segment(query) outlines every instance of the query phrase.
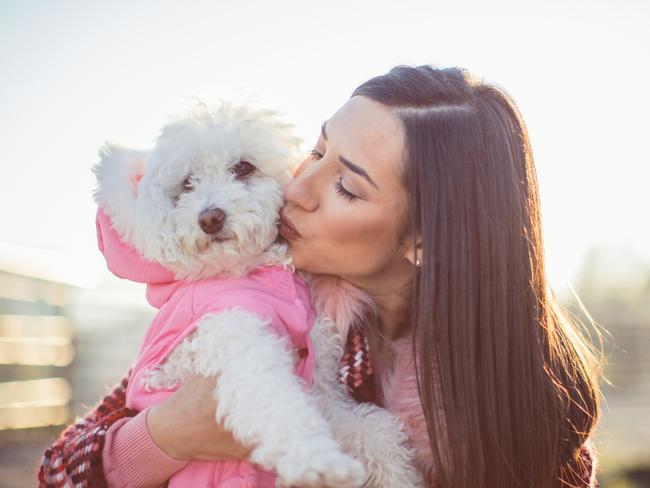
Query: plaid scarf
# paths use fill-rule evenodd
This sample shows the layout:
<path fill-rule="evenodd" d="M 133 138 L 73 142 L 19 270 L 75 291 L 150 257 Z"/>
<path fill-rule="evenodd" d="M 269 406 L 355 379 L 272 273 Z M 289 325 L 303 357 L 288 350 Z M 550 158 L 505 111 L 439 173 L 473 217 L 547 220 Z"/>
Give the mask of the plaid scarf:
<path fill-rule="evenodd" d="M 369 349 L 368 338 L 360 329 L 350 329 L 348 336 L 344 354 L 340 361 L 339 372 L 340 381 L 345 385 L 349 393 L 358 403 L 369 402 L 376 402 L 377 398 L 377 394 L 374 376 L 374 372 Z"/>
<path fill-rule="evenodd" d="M 115 422 L 121 418 L 134 416 L 139 412 L 125 407 L 126 389 L 130 370 L 126 377 L 83 418 L 66 428 L 52 446 L 45 451 L 38 474 L 39 488 L 83 488 L 106 487 L 102 463 L 102 451 L 104 444 L 106 430 Z"/>

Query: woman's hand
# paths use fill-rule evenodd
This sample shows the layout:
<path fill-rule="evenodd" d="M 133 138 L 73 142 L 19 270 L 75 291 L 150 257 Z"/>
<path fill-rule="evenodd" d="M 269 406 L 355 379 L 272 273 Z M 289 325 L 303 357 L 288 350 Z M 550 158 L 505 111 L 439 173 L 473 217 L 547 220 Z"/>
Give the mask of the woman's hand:
<path fill-rule="evenodd" d="M 199 459 L 204 460 L 247 459 L 251 450 L 239 444 L 230 433 L 217 424 L 215 418 L 216 402 L 212 396 L 216 380 L 202 377 L 195 377 L 188 380 L 175 392 L 162 403 L 151 408 L 147 415 L 147 423 L 152 439 L 163 451 L 173 458 L 180 460 Z"/>

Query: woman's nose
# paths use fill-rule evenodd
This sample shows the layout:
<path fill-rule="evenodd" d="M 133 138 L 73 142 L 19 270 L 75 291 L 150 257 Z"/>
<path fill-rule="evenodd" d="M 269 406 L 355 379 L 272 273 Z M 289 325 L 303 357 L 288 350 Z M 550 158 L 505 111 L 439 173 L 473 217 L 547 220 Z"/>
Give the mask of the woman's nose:
<path fill-rule="evenodd" d="M 299 167 L 294 174 L 293 180 L 289 183 L 285 189 L 285 197 L 287 201 L 308 211 L 314 211 L 318 206 L 318 181 L 319 175 L 316 162 L 305 160 Z"/>

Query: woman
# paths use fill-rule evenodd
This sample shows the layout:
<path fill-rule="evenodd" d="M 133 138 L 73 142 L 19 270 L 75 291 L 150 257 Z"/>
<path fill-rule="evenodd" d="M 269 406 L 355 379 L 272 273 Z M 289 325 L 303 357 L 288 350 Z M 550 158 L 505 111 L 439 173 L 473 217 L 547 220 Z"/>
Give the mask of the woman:
<path fill-rule="evenodd" d="M 316 274 L 334 275 L 362 290 L 373 301 L 376 313 L 369 314 L 365 330 L 378 380 L 366 379 L 378 388 L 373 401 L 386 405 L 393 392 L 380 389 L 393 368 L 398 344 L 406 343 L 415 363 L 417 386 L 410 391 L 418 396 L 425 428 L 411 431 L 414 448 L 431 462 L 425 468 L 430 484 L 444 487 L 593 486 L 594 458 L 588 447 L 600 410 L 594 355 L 561 312 L 546 282 L 536 175 L 526 128 L 512 100 L 499 88 L 471 77 L 464 70 L 400 66 L 359 86 L 347 103 L 323 125 L 318 142 L 287 188 L 280 232 L 290 245 L 296 268 Z M 149 411 L 143 428 L 142 414 L 120 420 L 104 448 L 112 470 L 138 477 L 137 452 L 120 459 L 119 438 L 151 437 L 159 450 L 162 476 L 182 466 L 182 459 L 246 458 L 247 450 L 213 425 L 209 381 L 198 379 L 183 386 L 169 401 Z M 118 417 L 135 413 L 121 410 L 118 396 L 116 405 L 104 407 L 100 427 L 107 428 Z M 97 426 L 98 410 L 87 423 L 61 437 L 72 443 Z M 42 478 L 69 463 L 65 459 L 54 469 L 56 443 L 41 469 Z M 93 457 L 96 466 L 84 470 L 102 477 L 98 456 Z"/>

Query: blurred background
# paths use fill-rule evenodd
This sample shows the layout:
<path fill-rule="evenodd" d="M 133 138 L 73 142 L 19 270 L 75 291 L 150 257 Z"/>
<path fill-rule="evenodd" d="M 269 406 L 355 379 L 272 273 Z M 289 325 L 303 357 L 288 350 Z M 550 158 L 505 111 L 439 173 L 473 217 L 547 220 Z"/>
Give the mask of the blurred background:
<path fill-rule="evenodd" d="M 91 168 L 105 139 L 138 148 L 149 148 L 167 117 L 185 109 L 195 97 L 210 102 L 255 96 L 260 104 L 282 111 L 304 139 L 305 152 L 315 142 L 321 123 L 339 108 L 358 84 L 399 64 L 459 65 L 505 88 L 517 102 L 531 133 L 541 192 L 547 270 L 553 288 L 565 306 L 584 322 L 590 322 L 579 302 L 605 331 L 606 375 L 602 421 L 597 439 L 602 487 L 650 487 L 650 210 L 648 141 L 650 104 L 650 1 L 522 1 L 284 1 L 68 1 L 0 0 L 0 165 L 0 487 L 36 486 L 35 473 L 42 453 L 64 427 L 96 403 L 128 370 L 153 311 L 145 304 L 143 287 L 110 277 L 96 248 Z"/>

